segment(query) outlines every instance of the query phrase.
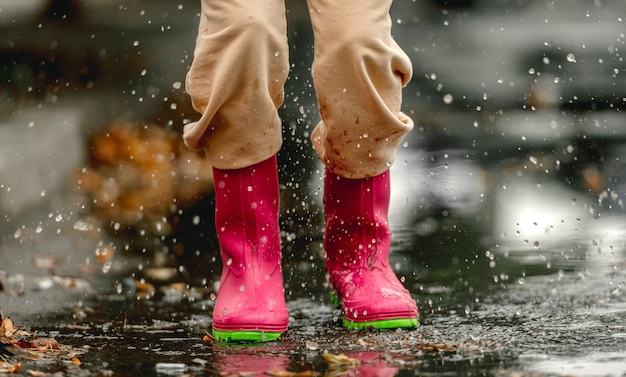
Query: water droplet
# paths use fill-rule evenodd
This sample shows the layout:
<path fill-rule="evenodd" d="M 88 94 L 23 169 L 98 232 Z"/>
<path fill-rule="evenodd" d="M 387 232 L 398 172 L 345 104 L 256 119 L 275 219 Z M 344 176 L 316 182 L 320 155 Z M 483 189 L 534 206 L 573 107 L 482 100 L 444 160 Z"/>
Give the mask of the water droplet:
<path fill-rule="evenodd" d="M 88 223 L 84 221 L 80 220 L 77 220 L 73 226 L 74 229 L 80 231 L 88 231 L 89 229 L 90 228 Z"/>
<path fill-rule="evenodd" d="M 316 342 L 311 340 L 307 340 L 305 343 L 307 349 L 312 350 L 316 350 L 319 348 L 319 344 Z"/>
<path fill-rule="evenodd" d="M 576 58 L 574 54 L 572 53 L 568 53 L 566 58 L 568 62 L 576 63 L 574 62 L 576 62 Z"/>
<path fill-rule="evenodd" d="M 443 98 L 443 102 L 446 104 L 451 104 L 453 101 L 453 95 L 451 94 L 445 94 Z"/>

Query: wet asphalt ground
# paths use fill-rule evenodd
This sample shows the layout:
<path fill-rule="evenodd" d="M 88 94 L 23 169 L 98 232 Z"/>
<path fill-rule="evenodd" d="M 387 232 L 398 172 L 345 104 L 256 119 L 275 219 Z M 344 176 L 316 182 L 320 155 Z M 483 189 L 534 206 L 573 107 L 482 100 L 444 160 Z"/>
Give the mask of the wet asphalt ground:
<path fill-rule="evenodd" d="M 626 376 L 626 219 L 623 206 L 625 64 L 622 57 L 625 7 L 621 1 L 511 2 L 505 0 L 447 8 L 431 2 L 395 2 L 395 37 L 414 61 L 415 78 L 405 92 L 405 109 L 417 122 L 392 169 L 393 196 L 390 217 L 393 232 L 392 265 L 419 304 L 422 325 L 414 331 L 351 332 L 341 329 L 339 311 L 331 307 L 326 293 L 321 246 L 321 176 L 306 136 L 317 119 L 307 71 L 311 59 L 310 38 L 301 6 L 290 12 L 293 68 L 282 113 L 285 124 L 285 146 L 280 156 L 285 290 L 291 317 L 290 328 L 280 341 L 263 344 L 227 345 L 206 340 L 220 267 L 212 224 L 212 201 L 210 196 L 176 218 L 186 231 L 171 237 L 113 231 L 90 211 L 90 203 L 69 185 L 55 191 L 42 191 L 35 207 L 5 216 L 0 231 L 0 306 L 4 314 L 37 338 L 52 337 L 64 346 L 54 352 L 28 355 L 13 348 L 14 358 L 1 359 L 23 367 L 16 375 L 95 376 L 166 375 L 312 375 L 395 376 L 422 375 L 501 376 Z M 170 46 L 179 57 L 188 54 L 193 35 L 179 4 L 160 3 L 152 9 L 137 2 L 106 22 L 89 13 L 85 17 L 98 26 L 95 38 L 116 55 L 115 43 L 100 40 L 100 35 L 119 35 L 122 29 L 130 45 L 144 46 L 142 55 L 124 65 L 138 68 L 134 80 L 113 73 L 96 97 L 121 89 L 122 95 L 97 106 L 88 101 L 83 109 L 106 118 L 151 116 L 164 123 L 194 116 L 171 84 L 180 81 L 187 56 L 182 63 L 157 48 L 155 30 L 160 29 L 172 42 L 176 35 L 184 41 Z M 159 26 L 129 27 L 143 8 L 147 18 L 159 19 Z M 66 105 L 86 100 L 60 91 L 57 98 Z M 331 364 L 323 356 L 346 354 L 352 362 Z M 56 106 L 49 96 L 22 101 L 48 107 Z M 179 108 L 161 105 L 163 92 L 178 101 Z M 7 113 L 19 111 L 21 104 L 3 102 Z M 136 53 L 124 44 L 117 47 L 123 56 Z M 183 245 L 184 255 L 172 257 L 176 245 Z M 17 45 L 26 45 L 28 37 L 15 38 Z M 182 10 L 194 7 L 195 2 L 183 2 Z M 162 56 L 157 64 L 144 56 Z M 150 64 L 144 76 L 141 64 Z"/>

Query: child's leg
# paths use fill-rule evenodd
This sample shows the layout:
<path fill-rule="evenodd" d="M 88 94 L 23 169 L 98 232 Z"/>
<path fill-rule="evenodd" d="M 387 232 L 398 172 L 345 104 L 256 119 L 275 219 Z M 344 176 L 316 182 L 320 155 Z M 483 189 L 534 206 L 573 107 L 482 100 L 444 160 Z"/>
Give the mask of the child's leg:
<path fill-rule="evenodd" d="M 388 171 L 377 176 L 368 178 L 352 179 L 341 177 L 326 169 L 324 184 L 324 203 L 326 223 L 324 238 L 324 247 L 326 254 L 326 264 L 333 297 L 342 310 L 344 326 L 350 329 L 371 327 L 380 329 L 397 328 L 411 328 L 418 326 L 418 313 L 415 301 L 397 278 L 389 263 L 391 235 L 387 219 L 390 195 L 390 177 Z"/>
<path fill-rule="evenodd" d="M 187 90 L 191 97 L 195 109 L 202 114 L 199 121 L 185 126 L 184 139 L 191 148 L 204 149 L 207 158 L 213 166 L 215 189 L 215 221 L 223 266 L 218 293 L 213 314 L 213 334 L 219 341 L 263 341 L 276 339 L 287 328 L 289 320 L 284 296 L 281 263 L 280 233 L 278 224 L 279 194 L 276 154 L 281 144 L 281 123 L 277 110 L 283 100 L 283 86 L 288 73 L 288 54 L 284 0 L 203 0 L 200 24 L 194 59 L 187 77 Z"/>
<path fill-rule="evenodd" d="M 404 136 L 412 129 L 413 123 L 407 116 L 400 112 L 402 88 L 411 77 L 411 65 L 409 59 L 391 38 L 390 0 L 356 0 L 350 1 L 308 0 L 315 37 L 315 55 L 313 74 L 320 107 L 321 121 L 312 134 L 313 145 L 326 167 L 324 202 L 326 222 L 324 246 L 327 255 L 326 264 L 334 294 L 341 305 L 344 325 L 349 328 L 411 328 L 418 325 L 418 312 L 415 302 L 396 277 L 389 264 L 389 252 L 391 236 L 387 219 L 390 191 L 389 168 L 394 160 L 396 149 Z"/>
<path fill-rule="evenodd" d="M 387 170 L 394 161 L 396 149 L 403 138 L 413 127 L 413 121 L 401 112 L 402 88 L 410 80 L 412 69 L 410 60 L 391 37 L 391 20 L 389 14 L 391 0 L 354 0 L 348 1 L 308 0 L 315 39 L 315 52 L 313 66 L 313 75 L 322 120 L 313 132 L 312 139 L 315 148 L 325 165 L 335 173 L 348 178 L 361 178 L 380 174 Z"/>
<path fill-rule="evenodd" d="M 283 103 L 284 85 L 289 69 L 284 0 L 203 0 L 198 36 L 194 53 L 194 58 L 186 80 L 186 89 L 191 97 L 194 108 L 202 114 L 200 120 L 186 125 L 184 131 L 185 142 L 193 149 L 204 149 L 209 162 L 219 169 L 232 169 L 245 167 L 264 160 L 277 153 L 281 145 L 281 122 L 276 109 Z"/>
<path fill-rule="evenodd" d="M 262 341 L 275 339 L 287 329 L 289 318 L 284 296 L 281 256 L 280 232 L 278 224 L 279 206 L 279 194 L 276 156 L 246 168 L 230 170 L 213 169 L 215 184 L 215 223 L 220 246 L 220 253 L 223 265 L 219 289 L 213 313 L 212 333 L 215 338 L 222 341 Z"/>

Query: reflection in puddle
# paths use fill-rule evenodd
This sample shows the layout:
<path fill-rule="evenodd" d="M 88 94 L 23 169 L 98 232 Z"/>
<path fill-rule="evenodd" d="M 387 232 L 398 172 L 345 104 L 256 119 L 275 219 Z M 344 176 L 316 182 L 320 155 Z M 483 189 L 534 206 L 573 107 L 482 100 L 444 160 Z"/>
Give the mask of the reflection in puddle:
<path fill-rule="evenodd" d="M 587 376 L 591 377 L 598 376 L 611 377 L 623 376 L 626 369 L 626 361 L 624 361 L 624 353 L 613 352 L 601 353 L 593 352 L 583 357 L 560 357 L 528 354 L 520 357 L 520 361 L 524 362 L 528 367 L 529 371 L 550 375 L 569 376 Z"/>
<path fill-rule="evenodd" d="M 507 177 L 493 187 L 493 238 L 495 252 L 523 265 L 543 265 L 563 268 L 580 266 L 591 246 L 588 231 L 590 223 L 594 221 L 591 201 L 583 195 L 549 179 L 538 180 L 534 177 Z"/>

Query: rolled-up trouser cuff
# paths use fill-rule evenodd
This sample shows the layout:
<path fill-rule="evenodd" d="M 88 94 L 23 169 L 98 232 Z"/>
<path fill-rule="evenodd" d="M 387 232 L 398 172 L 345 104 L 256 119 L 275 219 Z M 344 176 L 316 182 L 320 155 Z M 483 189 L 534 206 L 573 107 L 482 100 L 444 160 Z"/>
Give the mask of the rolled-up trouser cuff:
<path fill-rule="evenodd" d="M 275 154 L 280 149 L 282 142 L 282 124 L 277 110 L 284 100 L 284 86 L 289 70 L 284 0 L 251 1 L 247 0 L 203 0 L 198 36 L 194 53 L 194 59 L 186 79 L 186 89 L 196 110 L 202 114 L 198 121 L 185 125 L 183 134 L 185 142 L 191 149 L 204 149 L 206 157 L 213 166 L 220 169 L 235 169 L 249 166 L 264 160 Z"/>
<path fill-rule="evenodd" d="M 312 134 L 313 145 L 325 166 L 336 174 L 349 178 L 361 178 L 375 176 L 389 169 L 395 158 L 395 153 L 403 138 L 413 127 L 413 121 L 401 111 L 402 90 L 412 76 L 412 66 L 409 58 L 391 37 L 391 18 L 389 14 L 392 0 L 356 0 L 350 1 L 308 0 L 315 39 L 315 52 L 312 72 L 319 105 L 321 120 Z"/>

